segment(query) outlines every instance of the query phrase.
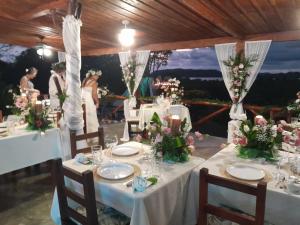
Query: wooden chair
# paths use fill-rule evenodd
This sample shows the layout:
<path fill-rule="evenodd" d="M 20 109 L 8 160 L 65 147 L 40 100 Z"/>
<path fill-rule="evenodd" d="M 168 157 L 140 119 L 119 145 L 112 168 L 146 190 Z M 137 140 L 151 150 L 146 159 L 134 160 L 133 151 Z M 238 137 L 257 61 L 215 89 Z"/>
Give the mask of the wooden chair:
<path fill-rule="evenodd" d="M 0 112 L 0 122 L 3 122 L 3 113 L 1 109 Z"/>
<path fill-rule="evenodd" d="M 129 137 L 132 138 L 136 135 L 138 134 L 142 134 L 143 131 L 139 130 L 138 126 L 139 124 L 139 120 L 129 120 L 127 121 L 128 125 L 128 129 Z M 133 127 L 134 125 L 136 129 L 134 130 L 133 131 Z"/>
<path fill-rule="evenodd" d="M 57 190 L 58 199 L 62 225 L 75 224 L 71 219 L 71 218 L 75 220 L 84 225 L 98 225 L 98 220 L 96 203 L 95 198 L 95 193 L 93 177 L 93 171 L 86 171 L 81 174 L 78 173 L 62 166 L 62 159 L 54 159 L 51 166 L 52 168 L 52 174 Z M 67 177 L 77 182 L 83 186 L 84 195 L 82 195 L 69 189 L 65 184 L 64 177 Z M 85 216 L 69 206 L 68 203 L 67 198 L 71 199 L 82 206 L 86 209 L 86 216 Z"/>
<path fill-rule="evenodd" d="M 83 114 L 84 125 L 83 130 L 85 134 L 87 133 L 87 129 L 86 116 L 86 105 L 84 104 L 82 104 Z"/>
<path fill-rule="evenodd" d="M 91 148 L 90 147 L 79 149 L 77 147 L 77 142 L 79 141 L 86 140 L 92 138 L 98 138 L 98 144 L 104 147 L 104 132 L 103 127 L 99 127 L 98 130 L 98 131 L 90 133 L 85 133 L 80 135 L 76 135 L 76 131 L 72 130 L 70 130 L 70 137 L 71 153 L 71 157 L 73 158 L 79 153 L 86 153 L 91 152 Z"/>
<path fill-rule="evenodd" d="M 104 206 L 100 203 L 96 203 L 95 194 L 94 182 L 93 177 L 93 172 L 89 170 L 82 173 L 79 173 L 68 168 L 63 167 L 61 159 L 55 159 L 49 160 L 52 172 L 52 176 L 57 189 L 57 194 L 62 225 L 75 224 L 71 219 L 75 220 L 80 223 L 84 225 L 96 225 L 100 224 L 123 225 L 129 225 L 130 219 L 112 208 Z M 73 180 L 82 185 L 83 189 L 83 195 L 79 193 L 72 190 L 65 185 L 64 177 L 68 177 L 69 179 Z M 67 197 L 80 205 L 75 208 L 68 205 Z"/>
<path fill-rule="evenodd" d="M 263 225 L 264 223 L 265 204 L 266 196 L 266 191 L 267 183 L 260 181 L 256 187 L 252 186 L 239 182 L 209 174 L 207 168 L 202 168 L 200 171 L 200 185 L 199 212 L 198 225 L 207 225 L 207 213 L 239 224 L 246 225 Z M 256 197 L 256 215 L 254 216 L 247 215 L 233 211 L 223 207 L 213 206 L 215 205 L 208 204 L 208 184 L 212 184 L 223 187 L 235 190 L 239 192 L 246 193 L 252 195 Z"/>

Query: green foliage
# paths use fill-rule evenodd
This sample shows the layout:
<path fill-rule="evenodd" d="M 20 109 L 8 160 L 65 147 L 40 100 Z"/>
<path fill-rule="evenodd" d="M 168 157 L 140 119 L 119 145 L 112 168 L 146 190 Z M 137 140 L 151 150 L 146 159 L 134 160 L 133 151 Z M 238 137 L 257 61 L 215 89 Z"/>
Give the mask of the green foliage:
<path fill-rule="evenodd" d="M 37 130 L 44 131 L 52 127 L 51 125 L 51 121 L 48 120 L 48 109 L 44 109 L 40 112 L 38 112 L 33 108 L 35 107 L 30 107 L 29 112 L 25 117 L 25 120 L 28 124 L 27 129 L 30 130 Z"/>
<path fill-rule="evenodd" d="M 63 104 L 68 97 L 69 97 L 66 92 L 66 90 L 63 90 L 61 94 L 57 93 L 56 96 L 57 94 L 60 104 L 61 109 L 63 105 Z"/>
<path fill-rule="evenodd" d="M 158 181 L 159 180 L 155 177 L 150 177 L 146 179 L 148 180 L 146 181 L 148 181 L 152 184 L 150 185 L 155 185 Z"/>
<path fill-rule="evenodd" d="M 158 125 L 158 126 L 162 126 L 162 123 L 160 118 L 156 112 L 154 112 L 153 117 L 152 115 L 151 122 L 152 122 Z"/>

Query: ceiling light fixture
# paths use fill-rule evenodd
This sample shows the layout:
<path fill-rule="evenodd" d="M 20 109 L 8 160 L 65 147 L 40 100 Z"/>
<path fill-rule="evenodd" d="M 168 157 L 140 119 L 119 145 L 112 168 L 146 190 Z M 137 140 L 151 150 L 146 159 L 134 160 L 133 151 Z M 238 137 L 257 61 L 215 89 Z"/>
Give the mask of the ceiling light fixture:
<path fill-rule="evenodd" d="M 45 56 L 46 57 L 50 57 L 52 55 L 52 51 L 51 51 L 50 47 L 43 43 L 43 37 L 40 37 L 41 40 L 36 47 L 36 51 L 38 55 L 42 58 Z"/>
<path fill-rule="evenodd" d="M 135 40 L 134 41 L 135 31 L 136 30 L 127 28 L 129 21 L 125 20 L 121 22 L 124 26 L 124 27 L 120 32 L 118 35 L 119 42 L 120 42 L 122 46 L 127 47 L 129 47 L 133 45 Z"/>

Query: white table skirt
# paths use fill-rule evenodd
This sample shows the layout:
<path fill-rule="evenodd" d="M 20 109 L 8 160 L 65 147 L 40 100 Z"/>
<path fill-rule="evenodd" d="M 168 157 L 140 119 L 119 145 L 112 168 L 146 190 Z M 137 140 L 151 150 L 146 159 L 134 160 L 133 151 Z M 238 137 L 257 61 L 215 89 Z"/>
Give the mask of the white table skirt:
<path fill-rule="evenodd" d="M 16 133 L 17 134 L 1 138 L 0 139 L 0 175 L 6 173 L 16 170 L 20 169 L 40 163 L 57 157 L 61 157 L 61 143 L 60 132 L 58 128 L 53 128 L 45 131 L 45 135 L 41 135 L 40 132 L 34 131 L 27 131 L 20 129 L 16 129 Z"/>
<path fill-rule="evenodd" d="M 205 161 L 203 159 L 196 157 L 191 157 L 190 162 L 175 164 L 165 164 L 162 166 L 160 178 L 157 184 L 148 188 L 144 193 L 133 192 L 132 187 L 128 188 L 122 183 L 105 183 L 95 179 L 95 184 L 96 200 L 108 206 L 112 207 L 131 218 L 131 225 L 183 225 L 185 209 L 184 207 L 188 191 L 190 176 L 192 170 Z M 77 171 L 82 172 L 92 167 L 76 163 L 74 160 L 64 161 L 64 165 Z M 60 224 L 59 211 L 58 205 L 56 197 L 54 197 L 51 213 L 52 218 L 56 224 Z M 123 161 L 135 164 L 143 168 L 143 162 L 139 159 L 143 156 L 139 155 L 117 161 Z M 141 144 L 134 142 L 130 142 L 125 145 L 141 146 Z M 74 186 L 75 189 L 80 190 Z"/>
<path fill-rule="evenodd" d="M 236 153 L 233 144 L 231 144 L 195 169 L 194 170 L 191 176 L 188 199 L 186 203 L 186 216 L 185 225 L 195 225 L 198 217 L 198 211 L 199 207 L 198 203 L 199 195 L 199 170 L 204 167 L 209 169 L 209 173 L 219 176 L 222 176 L 220 168 L 230 163 L 238 162 L 249 163 L 253 166 L 262 168 L 271 175 L 276 171 L 276 165 L 270 164 L 260 164 L 256 161 L 248 160 L 243 160 L 236 157 Z M 275 225 L 300 225 L 300 215 L 299 211 L 300 207 L 300 196 L 287 193 L 286 191 L 274 186 L 277 182 L 274 178 L 272 181 L 268 182 L 267 189 L 266 203 L 265 220 Z M 255 214 L 255 198 L 249 197 L 249 195 L 219 187 L 210 185 L 209 188 L 209 201 L 213 204 L 219 205 L 223 204 L 233 208 L 236 208 L 253 215 Z"/>
<path fill-rule="evenodd" d="M 163 117 L 170 113 L 172 115 L 178 115 L 181 120 L 185 118 L 187 119 L 188 131 L 192 130 L 192 125 L 189 110 L 186 106 L 182 105 L 171 105 L 170 107 L 166 108 L 158 105 L 148 104 L 143 104 L 140 109 L 139 112 L 139 128 L 142 130 L 144 127 L 144 123 L 148 124 L 151 120 L 154 113 L 156 112 L 159 116 L 162 121 Z"/>

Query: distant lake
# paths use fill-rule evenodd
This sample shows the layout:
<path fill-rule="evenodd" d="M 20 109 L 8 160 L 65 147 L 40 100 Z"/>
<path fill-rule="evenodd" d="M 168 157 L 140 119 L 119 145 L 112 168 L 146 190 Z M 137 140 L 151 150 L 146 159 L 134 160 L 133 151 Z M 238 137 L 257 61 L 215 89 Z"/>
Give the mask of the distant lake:
<path fill-rule="evenodd" d="M 190 80 L 194 80 L 209 81 L 223 81 L 223 78 L 219 77 L 189 77 Z"/>

